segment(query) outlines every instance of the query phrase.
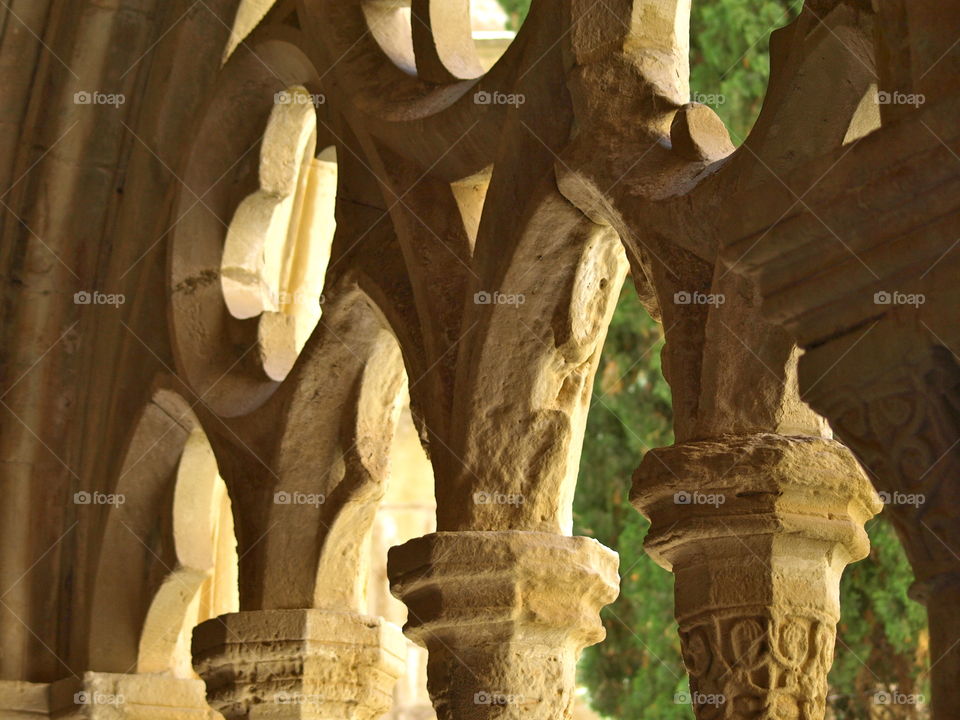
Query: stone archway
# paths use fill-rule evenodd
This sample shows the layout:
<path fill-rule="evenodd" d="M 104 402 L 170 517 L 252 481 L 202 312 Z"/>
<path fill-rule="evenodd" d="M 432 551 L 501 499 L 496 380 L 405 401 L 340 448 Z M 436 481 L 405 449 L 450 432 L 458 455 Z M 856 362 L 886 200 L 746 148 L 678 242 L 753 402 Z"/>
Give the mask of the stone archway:
<path fill-rule="evenodd" d="M 239 609 L 237 553 L 232 509 L 227 489 L 218 471 L 213 451 L 200 425 L 190 432 L 178 467 L 173 505 L 173 537 L 178 563 L 156 594 L 145 621 L 140 643 L 137 671 L 143 673 L 170 673 L 177 677 L 194 678 L 190 645 L 193 628 L 201 622 Z"/>
<path fill-rule="evenodd" d="M 188 404 L 176 392 L 157 390 L 133 430 L 119 480 L 112 495 L 105 496 L 106 518 L 91 610 L 89 664 L 83 688 L 74 698 L 95 718 L 101 713 L 120 713 L 120 717 L 135 717 L 137 713 L 172 712 L 175 707 L 201 718 L 210 715 L 201 683 L 191 668 L 190 637 L 197 623 L 237 609 L 237 557 L 231 504 L 206 435 Z M 99 500 L 88 493 L 92 506 Z"/>

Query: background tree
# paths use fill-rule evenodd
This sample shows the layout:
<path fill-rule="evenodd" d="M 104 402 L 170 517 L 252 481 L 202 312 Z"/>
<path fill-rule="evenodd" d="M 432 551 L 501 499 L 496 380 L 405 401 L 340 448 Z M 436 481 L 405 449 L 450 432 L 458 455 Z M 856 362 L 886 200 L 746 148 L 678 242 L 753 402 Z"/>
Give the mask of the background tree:
<path fill-rule="evenodd" d="M 628 502 L 631 475 L 648 449 L 673 443 L 671 394 L 661 371 L 662 330 L 640 305 L 629 282 L 615 311 L 594 389 L 574 507 L 575 533 L 594 537 L 621 555 L 621 596 L 601 613 L 608 637 L 603 644 L 586 649 L 581 665 L 581 678 L 595 710 L 615 720 L 693 720 L 673 609 L 673 576 L 655 565 L 641 548 L 649 524 Z M 927 629 L 923 608 L 906 596 L 913 576 L 892 526 L 882 515 L 867 526 L 873 547 L 869 558 L 848 568 L 841 584 L 842 612 L 827 716 L 833 720 L 918 720 L 929 716 L 922 705 L 877 706 L 873 701 L 877 692 L 895 690 L 906 695 L 929 694 L 927 677 L 920 669 L 929 665 Z M 736 144 L 742 143 L 760 111 L 770 72 L 769 34 L 794 19 L 802 8 L 802 0 L 694 0 L 691 21 L 691 99 L 711 105 L 727 125 Z M 530 0 L 499 0 L 510 16 L 511 29 L 518 29 L 529 9 Z"/>
<path fill-rule="evenodd" d="M 499 0 L 501 5 L 507 13 L 509 18 L 508 29 L 518 31 L 529 10 L 531 0 Z"/>

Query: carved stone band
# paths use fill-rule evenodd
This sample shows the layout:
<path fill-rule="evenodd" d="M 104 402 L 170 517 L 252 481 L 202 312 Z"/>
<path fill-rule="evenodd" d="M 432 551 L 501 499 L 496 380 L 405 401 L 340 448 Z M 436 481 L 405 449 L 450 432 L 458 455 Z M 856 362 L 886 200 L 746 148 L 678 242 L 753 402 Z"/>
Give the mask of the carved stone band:
<path fill-rule="evenodd" d="M 310 609 L 242 612 L 213 619 L 198 626 L 194 633 L 193 650 L 195 668 L 206 683 L 208 702 L 229 720 L 269 718 L 273 720 L 370 720 L 380 717 L 390 709 L 393 686 L 405 669 L 406 643 L 398 627 L 378 618 Z"/>
<path fill-rule="evenodd" d="M 645 546 L 656 561 L 676 574 L 676 613 L 698 719 L 823 720 L 828 672 L 832 662 L 837 622 L 840 616 L 839 583 L 845 565 L 867 556 L 869 546 L 863 523 L 880 511 L 882 504 L 850 452 L 833 440 L 761 434 L 682 444 L 649 452 L 635 475 L 632 502 L 653 522 Z"/>
<path fill-rule="evenodd" d="M 583 648 L 601 641 L 605 635 L 598 610 L 615 599 L 618 592 L 618 556 L 594 540 L 543 533 L 508 531 L 437 532 L 390 550 L 389 571 L 394 594 L 405 602 L 410 612 L 404 632 L 412 639 L 429 650 L 428 686 L 440 720 L 492 719 L 559 720 L 571 717 L 576 661 Z"/>

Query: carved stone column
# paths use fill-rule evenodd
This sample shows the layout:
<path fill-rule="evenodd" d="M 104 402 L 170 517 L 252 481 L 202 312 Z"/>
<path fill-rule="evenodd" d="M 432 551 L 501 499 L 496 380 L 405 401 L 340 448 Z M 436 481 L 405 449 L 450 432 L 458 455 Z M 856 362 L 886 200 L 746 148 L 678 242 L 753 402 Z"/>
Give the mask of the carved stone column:
<path fill-rule="evenodd" d="M 934 93 L 921 108 L 885 109 L 885 126 L 856 143 L 797 168 L 784 182 L 744 188 L 744 200 L 730 206 L 745 209 L 741 229 L 725 241 L 724 257 L 734 271 L 751 276 L 762 292 L 764 318 L 782 326 L 805 351 L 799 363 L 799 388 L 804 401 L 828 419 L 838 438 L 854 451 L 884 499 L 918 580 L 911 594 L 928 607 L 934 718 L 954 720 L 960 707 L 960 624 L 956 617 L 956 578 L 960 576 L 960 364 L 956 309 L 960 303 L 960 257 L 954 248 L 960 231 L 955 150 L 960 144 L 956 120 L 960 100 L 953 94 L 937 100 L 950 87 L 935 80 L 955 62 L 941 46 L 942 62 L 935 71 L 921 65 L 917 77 L 928 70 L 922 89 Z M 921 2 L 902 9 L 912 17 L 906 25 L 889 8 L 884 31 L 895 39 L 908 28 L 914 61 L 935 49 L 922 27 L 956 10 L 952 5 L 936 16 L 933 4 Z M 797 198 L 783 191 L 787 186 L 804 195 L 803 206 L 784 213 Z M 891 59 L 891 77 L 910 82 L 899 75 L 905 68 Z"/>
<path fill-rule="evenodd" d="M 435 532 L 390 550 L 389 569 L 393 593 L 405 602 L 410 612 L 405 630 L 409 637 L 429 650 L 428 686 L 439 720 L 560 720 L 570 717 L 574 701 L 576 661 L 583 648 L 601 641 L 605 634 L 598 615 L 601 607 L 613 601 L 618 593 L 618 555 L 591 539 L 536 532 L 510 531 Z"/>
<path fill-rule="evenodd" d="M 228 720 L 334 720 L 372 720 L 389 711 L 393 686 L 405 669 L 406 645 L 399 628 L 378 618 L 319 610 L 270 610 L 242 612 L 213 619 L 196 627 L 193 643 L 194 666 L 206 683 L 208 703 Z"/>
<path fill-rule="evenodd" d="M 960 704 L 960 614 L 960 523 L 956 520 L 960 503 L 960 441 L 960 363 L 946 347 L 940 346 L 932 335 L 912 329 L 908 323 L 888 317 L 876 323 L 865 335 L 849 335 L 806 352 L 800 367 L 801 387 L 807 386 L 810 404 L 829 417 L 839 437 L 856 453 L 874 481 L 902 541 L 916 577 L 910 596 L 926 606 L 929 620 L 933 709 L 935 718 L 955 718 Z"/>
<path fill-rule="evenodd" d="M 851 453 L 836 442 L 817 438 L 759 434 L 687 443 L 648 452 L 635 476 L 631 501 L 653 522 L 645 548 L 660 565 L 676 574 L 676 614 L 680 627 L 684 661 L 690 674 L 693 705 L 698 719 L 822 720 L 838 620 L 840 576 L 846 565 L 867 556 L 869 546 L 863 523 L 881 510 L 881 503 Z"/>

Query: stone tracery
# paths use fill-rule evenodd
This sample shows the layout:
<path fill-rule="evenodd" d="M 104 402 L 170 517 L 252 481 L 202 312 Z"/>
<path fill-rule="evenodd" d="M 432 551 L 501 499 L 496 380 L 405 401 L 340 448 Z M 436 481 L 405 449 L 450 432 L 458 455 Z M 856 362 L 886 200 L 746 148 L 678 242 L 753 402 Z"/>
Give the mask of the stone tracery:
<path fill-rule="evenodd" d="M 885 370 L 845 383 L 820 381 L 849 354 L 868 363 L 844 337 L 867 320 L 896 348 L 892 323 L 920 329 L 901 312 L 879 313 L 863 294 L 841 309 L 815 301 L 837 266 L 872 290 L 873 265 L 901 288 L 949 301 L 951 259 L 917 277 L 916 264 L 948 253 L 951 170 L 921 172 L 934 197 L 910 204 L 910 243 L 870 246 L 877 207 L 903 193 L 882 143 L 937 157 L 943 150 L 915 127 L 919 121 L 943 132 L 956 56 L 931 18 L 930 3 L 916 2 L 909 35 L 883 10 L 858 1 L 809 2 L 797 22 L 775 34 L 773 81 L 758 126 L 737 150 L 711 110 L 688 101 L 688 3 L 665 0 L 539 3 L 505 56 L 485 73 L 469 33 L 469 2 L 300 0 L 278 2 L 213 78 L 183 163 L 169 247 L 172 372 L 193 393 L 234 503 L 240 559 L 238 612 L 203 623 L 194 637 L 194 660 L 211 706 L 228 718 L 374 718 L 389 708 L 389 687 L 402 670 L 403 641 L 394 625 L 364 614 L 366 544 L 389 471 L 389 447 L 406 377 L 416 426 L 436 478 L 437 531 L 394 549 L 388 567 L 394 591 L 408 606 L 407 634 L 429 650 L 429 687 L 439 718 L 569 718 L 576 656 L 601 638 L 598 610 L 616 596 L 616 554 L 571 533 L 572 496 L 592 381 L 615 300 L 629 270 L 641 300 L 667 327 L 664 366 L 674 394 L 677 445 L 648 453 L 634 479 L 634 503 L 653 520 L 647 551 L 677 575 L 677 612 L 697 718 L 822 719 L 843 566 L 866 555 L 863 524 L 881 508 L 862 468 L 809 405 L 825 416 L 884 492 L 924 490 L 932 502 L 919 511 L 895 510 L 945 657 L 935 681 L 937 720 L 956 710 L 956 619 L 945 607 L 957 596 L 953 484 L 957 365 L 940 336 L 957 339 L 940 314 L 923 314 L 937 342 L 918 340 L 917 356 L 887 351 Z M 906 43 L 913 66 L 910 88 L 942 99 L 919 120 L 899 109 L 862 110 L 873 86 L 894 90 L 902 72 L 890 54 Z M 336 230 L 330 237 L 310 215 L 322 202 L 318 148 L 337 148 Z M 872 187 L 870 208 L 836 185 L 816 187 L 831 171 Z M 832 245 L 833 224 L 854 235 L 853 249 Z M 678 501 L 678 495 L 724 498 L 711 506 Z M 850 299 L 847 287 L 836 287 L 831 301 Z M 739 203 L 747 188 L 765 201 Z"/>

